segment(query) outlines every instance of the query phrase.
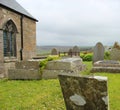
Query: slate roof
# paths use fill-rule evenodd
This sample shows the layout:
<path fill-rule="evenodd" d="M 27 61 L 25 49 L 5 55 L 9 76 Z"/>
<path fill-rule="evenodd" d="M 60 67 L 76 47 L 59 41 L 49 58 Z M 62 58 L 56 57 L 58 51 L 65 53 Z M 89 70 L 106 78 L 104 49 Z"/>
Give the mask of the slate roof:
<path fill-rule="evenodd" d="M 6 8 L 11 10 L 12 11 L 16 12 L 17 13 L 25 16 L 36 21 L 39 21 L 37 20 L 29 13 L 17 2 L 15 1 L 17 0 L 0 0 L 0 6 L 2 6 Z"/>

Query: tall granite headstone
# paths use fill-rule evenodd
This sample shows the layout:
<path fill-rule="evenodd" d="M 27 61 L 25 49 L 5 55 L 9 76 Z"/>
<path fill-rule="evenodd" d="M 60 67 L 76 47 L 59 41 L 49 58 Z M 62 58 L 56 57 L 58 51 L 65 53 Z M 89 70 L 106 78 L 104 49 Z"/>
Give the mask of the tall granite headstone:
<path fill-rule="evenodd" d="M 104 60 L 104 47 L 102 43 L 98 42 L 95 46 L 93 52 L 93 63 L 101 60 Z"/>
<path fill-rule="evenodd" d="M 61 74 L 57 77 L 59 77 L 59 79 L 63 95 L 66 107 L 67 110 L 109 110 L 108 98 L 107 81 L 107 77 L 93 76 L 85 77 L 85 76 L 83 77 L 76 75 Z"/>

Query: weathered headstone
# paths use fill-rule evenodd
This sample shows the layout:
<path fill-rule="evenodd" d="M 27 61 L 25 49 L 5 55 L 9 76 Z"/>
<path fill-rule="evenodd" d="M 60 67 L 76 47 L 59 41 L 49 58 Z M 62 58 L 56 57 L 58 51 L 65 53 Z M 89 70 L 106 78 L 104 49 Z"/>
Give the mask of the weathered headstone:
<path fill-rule="evenodd" d="M 115 43 L 111 51 L 110 52 L 110 59 L 113 60 L 120 60 L 120 46 L 117 41 L 116 43 L 115 41 Z"/>
<path fill-rule="evenodd" d="M 98 42 L 94 48 L 93 53 L 93 63 L 101 60 L 104 60 L 104 45 L 103 47 L 102 43 Z"/>
<path fill-rule="evenodd" d="M 80 55 L 80 50 L 78 46 L 74 46 L 73 49 L 73 55 L 78 56 Z"/>
<path fill-rule="evenodd" d="M 53 48 L 51 52 L 51 55 L 58 55 L 58 52 L 56 48 Z"/>
<path fill-rule="evenodd" d="M 69 48 L 68 55 L 72 57 L 72 53 L 73 51 L 74 50 L 70 49 Z"/>
<path fill-rule="evenodd" d="M 107 77 L 93 76 L 85 77 L 85 76 L 83 77 L 76 75 L 61 74 L 57 77 L 59 77 L 59 79 L 63 95 L 65 101 L 66 109 L 69 110 L 109 110 L 108 94 L 107 85 Z"/>

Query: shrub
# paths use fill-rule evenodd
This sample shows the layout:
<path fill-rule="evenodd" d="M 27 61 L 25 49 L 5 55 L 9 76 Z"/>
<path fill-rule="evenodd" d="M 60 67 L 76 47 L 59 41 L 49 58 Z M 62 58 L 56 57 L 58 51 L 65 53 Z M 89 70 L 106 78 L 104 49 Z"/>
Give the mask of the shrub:
<path fill-rule="evenodd" d="M 93 54 L 92 53 L 88 53 L 86 54 L 82 53 L 80 56 L 83 60 L 84 61 L 92 61 Z"/>
<path fill-rule="evenodd" d="M 92 61 L 92 56 L 94 55 L 90 54 L 86 54 L 83 59 L 83 61 Z"/>
<path fill-rule="evenodd" d="M 44 69 L 48 62 L 48 61 L 57 60 L 61 58 L 57 56 L 48 56 L 47 58 L 41 61 L 40 62 L 40 70 L 41 74 L 43 70 Z"/>
<path fill-rule="evenodd" d="M 55 60 L 57 60 L 61 58 L 56 55 L 51 55 L 49 56 L 48 56 L 46 60 L 50 61 Z"/>
<path fill-rule="evenodd" d="M 109 60 L 110 58 L 110 51 L 106 51 L 104 54 L 104 59 Z"/>
<path fill-rule="evenodd" d="M 84 53 L 80 53 L 80 57 L 83 59 L 85 55 Z"/>

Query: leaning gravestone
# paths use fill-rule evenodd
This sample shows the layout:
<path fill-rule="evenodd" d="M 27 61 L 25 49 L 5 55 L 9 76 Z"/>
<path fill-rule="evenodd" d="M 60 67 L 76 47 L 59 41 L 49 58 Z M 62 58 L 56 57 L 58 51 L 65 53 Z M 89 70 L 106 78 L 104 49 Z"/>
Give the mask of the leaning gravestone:
<path fill-rule="evenodd" d="M 101 60 L 104 60 L 104 45 L 103 47 L 102 43 L 98 42 L 94 48 L 93 53 L 93 63 Z"/>
<path fill-rule="evenodd" d="M 107 83 L 107 77 L 93 76 L 86 77 L 82 77 L 78 75 L 61 74 L 57 77 L 59 77 L 59 79 L 63 95 L 65 101 L 66 109 L 69 110 L 109 110 L 108 98 Z"/>
<path fill-rule="evenodd" d="M 57 49 L 53 48 L 51 52 L 51 55 L 58 55 Z"/>

